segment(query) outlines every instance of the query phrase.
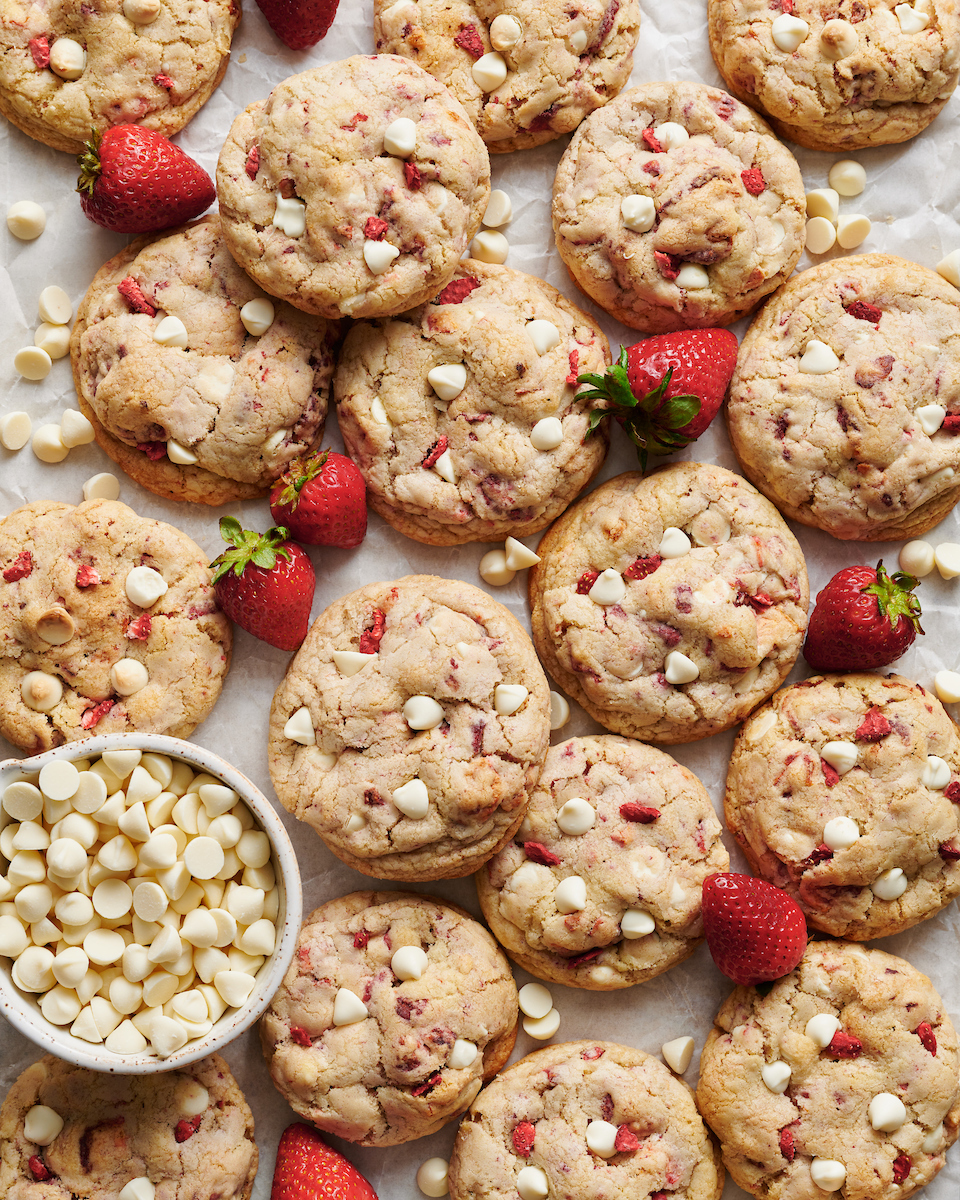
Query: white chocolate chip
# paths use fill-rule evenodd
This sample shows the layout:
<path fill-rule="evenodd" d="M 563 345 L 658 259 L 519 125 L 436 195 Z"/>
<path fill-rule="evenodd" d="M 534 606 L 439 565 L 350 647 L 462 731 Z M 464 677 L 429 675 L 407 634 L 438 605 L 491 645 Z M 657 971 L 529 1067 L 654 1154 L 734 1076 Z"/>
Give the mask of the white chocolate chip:
<path fill-rule="evenodd" d="M 333 1024 L 338 1027 L 359 1022 L 367 1018 L 368 1010 L 362 1001 L 356 994 L 345 988 L 340 987 L 336 995 L 333 1014 Z"/>
<path fill-rule="evenodd" d="M 485 54 L 475 61 L 471 69 L 472 78 L 480 89 L 486 93 L 493 91 L 505 81 L 508 73 L 507 62 L 499 52 L 494 51 Z"/>
<path fill-rule="evenodd" d="M 809 32 L 809 26 L 807 22 L 788 14 L 781 14 L 774 19 L 771 25 L 771 33 L 772 39 L 777 48 L 785 53 L 792 54 L 806 38 Z"/>
<path fill-rule="evenodd" d="M 868 1107 L 868 1113 L 873 1130 L 885 1132 L 894 1132 L 902 1127 L 907 1119 L 907 1110 L 902 1101 L 894 1094 L 883 1092 L 873 1097 Z"/>
<path fill-rule="evenodd" d="M 841 1161 L 815 1157 L 810 1165 L 810 1175 L 812 1180 L 817 1187 L 827 1192 L 837 1191 L 843 1184 L 846 1178 L 846 1168 Z"/>
<path fill-rule="evenodd" d="M 537 1019 L 530 1017 L 525 1017 L 522 1023 L 524 1031 L 530 1036 L 538 1040 L 548 1040 L 556 1034 L 560 1023 L 560 1014 L 556 1008 L 552 1008 L 544 1017 Z"/>
<path fill-rule="evenodd" d="M 510 583 L 515 577 L 517 571 L 507 568 L 505 551 L 497 549 L 488 552 L 482 556 L 478 568 L 479 573 L 482 579 L 492 586 L 503 586 Z"/>
<path fill-rule="evenodd" d="M 490 41 L 496 51 L 505 52 L 514 48 L 521 40 L 523 36 L 523 29 L 520 23 L 515 17 L 505 14 L 499 14 L 493 20 L 490 26 Z"/>
<path fill-rule="evenodd" d="M 915 410 L 915 414 L 924 433 L 931 436 L 941 428 L 946 415 L 946 409 L 941 404 L 931 403 L 920 407 Z"/>
<path fill-rule="evenodd" d="M 700 669 L 689 657 L 678 651 L 674 650 L 667 654 L 664 665 L 664 674 L 667 682 L 673 685 L 680 685 L 692 682 L 700 676 Z"/>
<path fill-rule="evenodd" d="M 942 542 L 934 549 L 934 559 L 937 570 L 943 579 L 952 579 L 960 575 L 960 543 Z"/>
<path fill-rule="evenodd" d="M 464 363 L 449 363 L 432 368 L 427 374 L 427 380 L 431 387 L 440 399 L 446 402 L 452 401 L 461 393 L 466 385 L 467 377 L 467 370 Z"/>
<path fill-rule="evenodd" d="M 125 593 L 130 602 L 138 607 L 146 609 L 151 607 L 167 592 L 168 587 L 161 574 L 152 568 L 143 565 L 132 568 L 128 573 L 124 583 Z"/>
<path fill-rule="evenodd" d="M 417 135 L 417 128 L 415 122 L 407 117 L 399 117 L 389 124 L 384 133 L 384 150 L 388 154 L 403 158 L 407 158 L 413 154 L 416 149 Z"/>
<path fill-rule="evenodd" d="M 689 134 L 685 127 L 676 122 L 668 121 L 654 127 L 654 135 L 664 151 L 668 151 L 686 143 L 689 139 Z"/>
<path fill-rule="evenodd" d="M 372 273 L 378 275 L 386 272 L 400 253 L 399 249 L 385 240 L 366 239 L 363 248 L 363 255 L 365 263 Z"/>
<path fill-rule="evenodd" d="M 831 186 L 827 188 L 814 189 L 805 193 L 806 213 L 809 218 L 821 217 L 827 220 L 832 224 L 836 222 L 839 211 L 839 195 L 837 190 Z"/>
<path fill-rule="evenodd" d="M 850 197 L 862 194 L 866 181 L 866 172 L 860 163 L 854 160 L 845 159 L 835 162 L 831 167 L 828 174 L 828 181 L 831 188 L 844 197 Z"/>
<path fill-rule="evenodd" d="M 483 230 L 472 239 L 470 246 L 470 257 L 482 262 L 499 265 L 505 263 L 509 252 L 509 243 L 504 235 L 494 230 Z"/>
<path fill-rule="evenodd" d="M 73 314 L 73 305 L 68 295 L 63 289 L 56 285 L 49 285 L 42 290 L 38 299 L 38 313 L 42 322 L 46 322 L 55 326 L 65 326 L 71 321 Z"/>
<path fill-rule="evenodd" d="M 365 828 L 368 822 L 361 814 L 352 814 L 348 819 L 344 827 L 345 832 L 349 834 L 357 832 Z"/>
<path fill-rule="evenodd" d="M 512 203 L 507 193 L 499 189 L 492 189 L 482 220 L 484 226 L 498 229 L 512 220 Z M 494 19 L 494 24 L 502 18 L 498 17 Z M 513 20 L 511 17 L 506 20 Z"/>
<path fill-rule="evenodd" d="M 304 706 L 294 712 L 284 725 L 283 736 L 302 745 L 315 745 L 316 741 L 315 731 L 309 709 Z"/>
<path fill-rule="evenodd" d="M 826 253 L 836 245 L 837 233 L 834 223 L 825 216 L 816 216 L 806 222 L 805 246 L 809 253 L 818 255 Z"/>
<path fill-rule="evenodd" d="M 429 813 L 429 794 L 425 784 L 418 778 L 414 778 L 405 784 L 393 790 L 392 795 L 393 802 L 400 812 L 412 820 L 421 820 Z"/>
<path fill-rule="evenodd" d="M 585 909 L 587 901 L 586 882 L 579 876 L 574 875 L 566 878 L 557 886 L 554 892 L 554 902 L 559 912 L 563 914 L 567 914 Z"/>
<path fill-rule="evenodd" d="M 99 499 L 114 500 L 119 499 L 120 491 L 120 483 L 117 477 L 108 472 L 101 472 L 86 480 L 82 487 L 83 500 Z"/>
<path fill-rule="evenodd" d="M 18 201 L 11 205 L 7 212 L 7 226 L 11 233 L 20 240 L 27 241 L 33 240 L 41 235 L 45 229 L 46 217 L 44 209 L 34 201 Z"/>
<path fill-rule="evenodd" d="M 419 980 L 426 969 L 428 961 L 427 954 L 421 947 L 412 945 L 399 948 L 393 955 L 391 959 L 391 968 L 394 974 L 402 981 L 410 981 Z"/>
<path fill-rule="evenodd" d="M 60 77 L 68 81 L 76 81 L 82 76 L 87 64 L 87 54 L 82 45 L 71 38 L 57 38 L 50 48 L 49 59 L 49 65 L 51 70 Z"/>
<path fill-rule="evenodd" d="M 160 0 L 124 0 L 122 7 L 123 13 L 132 23 L 142 26 L 153 23 L 159 15 L 161 10 Z"/>
<path fill-rule="evenodd" d="M 448 483 L 455 484 L 457 478 L 451 455 L 449 450 L 444 450 L 438 457 L 434 463 L 432 469 L 443 479 Z"/>
<path fill-rule="evenodd" d="M 808 1020 L 805 1027 L 805 1035 L 822 1049 L 829 1046 L 835 1034 L 840 1028 L 840 1020 L 832 1014 L 824 1013 L 818 1013 Z"/>
<path fill-rule="evenodd" d="M 478 1054 L 478 1048 L 476 1044 L 468 1040 L 456 1038 L 446 1065 L 454 1069 L 465 1069 L 473 1064 Z"/>
<path fill-rule="evenodd" d="M 14 357 L 14 367 L 23 378 L 33 381 L 43 380 L 50 372 L 52 365 L 52 361 L 48 353 L 38 346 L 28 346 L 18 351 Z M 56 425 L 43 427 L 57 429 Z"/>
<path fill-rule="evenodd" d="M 536 423 L 531 432 L 530 439 L 535 449 L 546 452 L 558 448 L 563 442 L 563 428 L 559 418 L 551 416 L 542 419 Z"/>
<path fill-rule="evenodd" d="M 550 691 L 550 729 L 555 730 L 561 728 L 570 720 L 570 707 L 565 697 L 554 691 Z"/>
<path fill-rule="evenodd" d="M 832 19 L 825 22 L 820 35 L 820 51 L 823 58 L 830 62 L 836 62 L 854 53 L 859 45 L 859 36 L 854 25 L 844 19 Z"/>
<path fill-rule="evenodd" d="M 621 575 L 612 568 L 608 568 L 602 571 L 588 592 L 589 598 L 595 603 L 602 606 L 619 603 L 625 598 L 627 590 L 626 585 Z"/>
<path fill-rule="evenodd" d="M 178 317 L 169 315 L 162 318 L 153 331 L 153 340 L 161 346 L 176 348 L 186 348 L 188 344 L 188 333 L 184 324 Z"/>
<path fill-rule="evenodd" d="M 355 675 L 375 659 L 377 655 L 348 650 L 335 650 L 332 655 L 334 663 L 339 673 L 347 677 L 351 677 Z"/>
<path fill-rule="evenodd" d="M 449 1191 L 448 1171 L 449 1167 L 447 1160 L 439 1157 L 433 1157 L 423 1162 L 417 1172 L 416 1177 L 417 1186 L 424 1195 L 434 1198 L 438 1198 L 448 1195 Z"/>
<path fill-rule="evenodd" d="M 858 759 L 858 751 L 856 745 L 850 742 L 832 741 L 824 745 L 820 752 L 820 756 L 837 771 L 839 775 L 845 775 L 857 765 Z"/>
<path fill-rule="evenodd" d="M 499 715 L 508 716 L 512 715 L 518 711 L 529 695 L 529 691 L 525 686 L 517 684 L 497 684 L 494 690 L 494 708 Z"/>
<path fill-rule="evenodd" d="M 199 461 L 198 456 L 188 448 L 173 439 L 169 439 L 166 443 L 166 451 L 168 459 L 173 463 L 177 465 L 194 465 Z"/>
<path fill-rule="evenodd" d="M 183 862 L 190 874 L 200 880 L 213 879 L 224 866 L 224 850 L 213 838 L 198 836 L 190 841 L 183 853 Z"/>
<path fill-rule="evenodd" d="M 32 423 L 28 413 L 21 411 L 15 411 L 0 417 L 0 446 L 11 451 L 22 449 L 30 438 L 32 430 Z"/>
<path fill-rule="evenodd" d="M 618 1131 L 618 1127 L 604 1120 L 591 1120 L 587 1125 L 585 1132 L 585 1139 L 588 1149 L 605 1159 L 612 1157 L 616 1152 L 615 1142 Z"/>
<path fill-rule="evenodd" d="M 940 757 L 935 755 L 928 755 L 921 777 L 922 785 L 934 790 L 943 790 L 949 785 L 951 778 L 951 769 L 948 763 Z"/>
<path fill-rule="evenodd" d="M 621 202 L 621 217 L 624 225 L 631 231 L 641 233 L 649 231 L 654 225 L 656 218 L 656 209 L 653 200 L 648 196 L 637 194 L 632 194 L 623 198 Z"/>
<path fill-rule="evenodd" d="M 823 843 L 834 851 L 847 849 L 855 843 L 861 836 L 858 826 L 852 819 L 841 815 L 826 822 L 823 831 Z"/>
<path fill-rule="evenodd" d="M 305 212 L 306 206 L 304 201 L 296 197 L 286 198 L 277 193 L 275 212 L 272 221 L 273 226 L 280 229 L 285 235 L 292 238 L 299 237 L 305 232 L 306 226 Z"/>
<path fill-rule="evenodd" d="M 534 1166 L 525 1166 L 518 1173 L 516 1187 L 521 1200 L 542 1200 L 549 1195 L 549 1188 L 547 1176 L 541 1168 Z"/>
<path fill-rule="evenodd" d="M 68 800 L 75 795 L 79 787 L 80 773 L 72 762 L 60 759 L 46 763 L 39 773 L 38 784 L 42 793 L 51 800 Z"/>
<path fill-rule="evenodd" d="M 764 1065 L 761 1069 L 761 1076 L 764 1084 L 769 1091 L 776 1094 L 783 1094 L 790 1082 L 792 1071 L 789 1065 L 781 1060 Z"/>
<path fill-rule="evenodd" d="M 900 897 L 906 891 L 908 884 L 907 878 L 901 868 L 890 868 L 880 874 L 876 880 L 870 885 L 873 892 L 878 898 L 887 901 L 892 901 Z"/>
<path fill-rule="evenodd" d="M 939 1152 L 943 1148 L 944 1136 L 944 1127 L 942 1121 L 938 1126 L 928 1132 L 921 1144 L 921 1149 L 926 1153 L 930 1154 Z"/>
<path fill-rule="evenodd" d="M 691 540 L 684 531 L 676 527 L 667 527 L 664 531 L 658 549 L 659 555 L 665 559 L 681 558 L 691 550 Z"/>
<path fill-rule="evenodd" d="M 936 266 L 936 271 L 949 282 L 956 287 L 960 287 L 960 250 L 954 250 L 942 259 Z"/>
<path fill-rule="evenodd" d="M 271 327 L 275 318 L 275 307 L 271 300 L 264 297 L 259 297 L 245 303 L 240 310 L 240 319 L 247 332 L 253 336 L 261 336 Z"/>
<path fill-rule="evenodd" d="M 831 348 L 815 338 L 807 342 L 803 355 L 799 360 L 798 369 L 801 373 L 818 374 L 826 374 L 836 369 L 839 365 L 840 360 Z"/>
<path fill-rule="evenodd" d="M 53 709 L 62 699 L 63 688 L 59 679 L 54 676 L 38 671 L 31 671 L 21 681 L 21 696 L 25 705 L 35 711 L 47 712 Z"/>
<path fill-rule="evenodd" d="M 30 1108 L 24 1116 L 24 1135 L 29 1141 L 41 1146 L 47 1146 L 51 1144 L 62 1130 L 64 1122 L 61 1116 L 53 1109 L 45 1105 L 37 1105 Z"/>
<path fill-rule="evenodd" d="M 935 563 L 934 550 L 931 544 L 922 540 L 914 540 L 906 543 L 901 549 L 898 560 L 900 569 L 918 578 L 922 578 L 929 574 L 934 568 Z"/>
<path fill-rule="evenodd" d="M 626 938 L 632 940 L 647 936 L 655 929 L 655 922 L 652 916 L 644 910 L 638 909 L 627 909 L 622 917 L 620 927 L 622 935 Z"/>
<path fill-rule="evenodd" d="M 918 10 L 918 8 L 902 3 L 895 6 L 894 11 L 897 16 L 902 34 L 912 34 L 920 32 L 929 24 L 930 16 L 926 13 Z"/>
<path fill-rule="evenodd" d="M 80 411 L 68 408 L 62 413 L 59 427 L 60 433 L 60 439 L 63 445 L 69 449 L 94 442 L 95 432 L 92 424 Z"/>
<path fill-rule="evenodd" d="M 586 800 L 578 796 L 565 802 L 557 812 L 556 823 L 561 832 L 570 836 L 580 836 L 592 829 L 596 821 L 596 809 Z"/>
<path fill-rule="evenodd" d="M 385 426 L 389 428 L 392 426 L 384 408 L 382 401 L 379 397 L 374 397 L 370 407 L 371 416 L 375 423 Z"/>
<path fill-rule="evenodd" d="M 837 223 L 837 243 L 844 249 L 850 250 L 860 246 L 869 235 L 871 230 L 871 221 L 865 216 L 858 213 L 839 217 Z"/>
<path fill-rule="evenodd" d="M 120 696 L 130 696 L 141 690 L 149 681 L 149 675 L 146 667 L 140 661 L 130 658 L 124 658 L 115 663 L 110 671 L 110 678 L 114 689 Z"/>
<path fill-rule="evenodd" d="M 444 710 L 437 701 L 430 697 L 419 695 L 408 698 L 402 709 L 402 714 L 410 728 L 417 730 L 430 730 L 439 725 L 444 719 Z"/>
<path fill-rule="evenodd" d="M 531 339 L 538 354 L 543 355 L 561 344 L 561 334 L 554 323 L 544 319 L 534 319 L 527 322 L 525 327 L 528 335 Z"/>
<path fill-rule="evenodd" d="M 678 287 L 688 290 L 700 290 L 710 286 L 709 274 L 703 266 L 695 263 L 685 262 L 681 266 L 675 281 Z"/>
<path fill-rule="evenodd" d="M 509 570 L 514 571 L 528 568 L 540 562 L 540 556 L 517 539 L 511 536 L 507 536 L 504 549 L 506 566 Z"/>
<path fill-rule="evenodd" d="M 662 1044 L 661 1053 L 665 1061 L 672 1071 L 679 1075 L 684 1074 L 688 1068 L 692 1059 L 694 1048 L 694 1041 L 692 1037 L 682 1036 Z"/>
<path fill-rule="evenodd" d="M 941 670 L 936 675 L 934 681 L 934 689 L 938 698 L 944 703 L 960 703 L 960 673 L 947 670 Z"/>
<path fill-rule="evenodd" d="M 554 1007 L 551 992 L 540 983 L 529 983 L 520 988 L 518 994 L 520 1011 L 525 1015 L 534 1019 L 539 1019 L 546 1016 Z"/>

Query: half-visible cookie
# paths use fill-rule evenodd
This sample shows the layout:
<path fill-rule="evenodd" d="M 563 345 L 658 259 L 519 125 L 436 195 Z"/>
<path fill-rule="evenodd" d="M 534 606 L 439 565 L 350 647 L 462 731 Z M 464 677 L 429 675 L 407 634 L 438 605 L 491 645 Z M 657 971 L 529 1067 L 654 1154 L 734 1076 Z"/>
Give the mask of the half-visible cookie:
<path fill-rule="evenodd" d="M 739 476 L 718 466 L 676 462 L 647 475 L 628 473 L 605 483 L 569 509 L 550 529 L 537 547 L 542 561 L 529 571 L 532 638 L 549 673 L 593 718 L 614 732 L 652 742 L 681 743 L 704 737 L 735 725 L 784 681 L 798 655 L 806 623 L 808 579 L 801 549 L 776 509 Z"/>
<path fill-rule="evenodd" d="M 549 739 L 549 688 L 528 636 L 512 614 L 481 590 L 466 583 L 429 576 L 409 576 L 397 581 L 371 584 L 332 604 L 317 618 L 274 697 L 269 730 L 270 774 L 279 799 L 290 812 L 314 827 L 332 852 L 360 872 L 385 879 L 428 880 L 462 876 L 473 872 L 515 833 L 541 770 Z"/>
<path fill-rule="evenodd" d="M 354 324 L 347 337 L 333 382 L 339 422 L 347 450 L 366 478 L 368 503 L 397 529 L 419 541 L 439 545 L 522 537 L 546 527 L 592 479 L 602 464 L 607 445 L 605 433 L 589 436 L 589 405 L 576 399 L 578 373 L 604 371 L 610 360 L 608 343 L 599 325 L 544 281 L 511 269 L 470 260 L 461 265 L 453 281 L 430 303 L 394 318 Z"/>
<path fill-rule="evenodd" d="M 691 955 L 703 939 L 700 890 L 707 875 L 728 870 L 729 857 L 721 841 L 721 826 L 705 788 L 691 772 L 658 749 L 626 738 L 605 735 L 572 739 L 551 747 L 518 834 L 475 875 L 486 922 L 512 959 L 533 974 L 552 982 L 599 990 L 628 987 L 654 977 Z"/>
<path fill-rule="evenodd" d="M 517 990 L 507 961 L 487 931 L 463 910 L 428 895 L 399 892 L 356 892 L 327 903 L 306 917 L 294 960 L 260 1026 L 261 1040 L 273 1083 L 295 1111 L 324 1131 L 364 1145 L 390 1146 L 431 1134 L 466 1109 L 483 1085 L 505 1065 L 515 1042 L 518 1019 Z"/>
<path fill-rule="evenodd" d="M 927 977 L 898 957 L 844 942 L 811 942 L 797 968 L 766 991 L 739 986 L 722 1007 L 702 1052 L 696 1102 L 722 1145 L 724 1164 L 736 1183 L 754 1196 L 778 1200 L 818 1200 L 829 1193 L 851 1200 L 903 1200 L 928 1183 L 944 1167 L 946 1150 L 956 1140 L 960 1121 L 960 1060 L 956 1035 L 942 1001 Z"/>

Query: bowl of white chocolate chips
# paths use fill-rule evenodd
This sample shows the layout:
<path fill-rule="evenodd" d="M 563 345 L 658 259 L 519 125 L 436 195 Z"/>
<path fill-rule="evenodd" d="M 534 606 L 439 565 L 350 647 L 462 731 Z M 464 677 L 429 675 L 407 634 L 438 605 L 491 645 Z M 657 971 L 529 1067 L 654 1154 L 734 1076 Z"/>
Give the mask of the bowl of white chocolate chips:
<path fill-rule="evenodd" d="M 160 735 L 114 734 L 73 742 L 26 760 L 0 762 L 0 1010 L 18 1030 L 54 1055 L 92 1069 L 126 1073 L 172 1070 L 220 1049 L 259 1018 L 278 988 L 294 954 L 301 921 L 301 886 L 295 851 L 273 806 L 250 781 L 214 753 L 180 739 Z"/>

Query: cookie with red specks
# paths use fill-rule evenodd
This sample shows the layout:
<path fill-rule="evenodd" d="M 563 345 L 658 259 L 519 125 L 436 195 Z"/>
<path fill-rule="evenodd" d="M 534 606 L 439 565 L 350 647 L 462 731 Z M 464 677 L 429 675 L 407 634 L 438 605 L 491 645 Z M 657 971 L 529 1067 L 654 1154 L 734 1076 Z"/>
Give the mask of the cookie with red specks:
<path fill-rule="evenodd" d="M 146 1075 L 103 1072 L 82 1068 L 48 1054 L 22 1072 L 9 1091 L 0 1110 L 0 1193 L 12 1200 L 71 1200 L 79 1196 L 116 1196 L 133 1181 L 142 1180 L 160 1196 L 188 1195 L 196 1200 L 248 1200 L 259 1163 L 251 1111 L 225 1060 L 215 1054 L 177 1070 Z"/>
<path fill-rule="evenodd" d="M 926 977 L 899 957 L 844 941 L 811 941 L 797 967 L 768 990 L 739 986 L 722 1006 L 701 1055 L 697 1102 L 708 1124 L 721 1142 L 724 1164 L 738 1186 L 765 1200 L 821 1200 L 826 1194 L 841 1195 L 847 1200 L 903 1200 L 930 1182 L 944 1166 L 946 1151 L 957 1138 L 960 1115 L 960 1060 L 957 1037 L 942 1000 Z"/>
<path fill-rule="evenodd" d="M 507 961 L 488 932 L 460 908 L 425 894 L 365 891 L 331 900 L 306 917 L 292 965 L 260 1024 L 261 1043 L 274 1085 L 297 1113 L 324 1131 L 363 1145 L 390 1146 L 431 1134 L 465 1110 L 480 1090 L 506 1063 L 515 1042 L 519 1013 L 516 987 Z"/>
<path fill-rule="evenodd" d="M 77 506 L 42 500 L 17 509 L 0 522 L 0 734 L 31 754 L 97 734 L 138 732 L 187 737 L 209 714 L 219 695 L 232 653 L 232 627 L 215 600 L 207 556 L 189 537 L 164 522 L 140 517 L 120 501 L 90 500 Z"/>
<path fill-rule="evenodd" d="M 656 976 L 691 955 L 703 939 L 700 890 L 707 875 L 728 870 L 729 857 L 721 841 L 722 827 L 706 790 L 694 774 L 659 749 L 625 738 L 604 735 L 571 739 L 551 748 L 521 826 L 514 838 L 475 875 L 481 908 L 492 931 L 514 961 L 531 973 L 552 982 L 598 990 L 627 988 Z"/>

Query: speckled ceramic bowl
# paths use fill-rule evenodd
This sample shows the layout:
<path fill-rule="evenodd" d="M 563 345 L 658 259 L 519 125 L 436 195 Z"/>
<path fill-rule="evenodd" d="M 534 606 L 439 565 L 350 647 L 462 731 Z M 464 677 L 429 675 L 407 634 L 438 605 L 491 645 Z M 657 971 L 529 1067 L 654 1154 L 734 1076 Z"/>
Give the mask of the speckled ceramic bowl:
<path fill-rule="evenodd" d="M 10 759 L 0 763 L 0 796 L 11 782 L 27 777 L 35 779 L 41 768 L 50 761 L 89 759 L 118 749 L 137 749 L 187 762 L 195 771 L 208 773 L 236 791 L 271 842 L 273 865 L 280 896 L 275 949 L 258 970 L 254 990 L 242 1006 L 227 1009 L 205 1036 L 194 1038 L 163 1059 L 150 1047 L 140 1053 L 120 1054 L 71 1034 L 68 1025 L 57 1026 L 45 1019 L 40 1010 L 40 995 L 21 990 L 13 981 L 11 958 L 0 956 L 0 1011 L 16 1028 L 46 1051 L 66 1060 L 94 1070 L 123 1073 L 142 1073 L 173 1070 L 220 1050 L 258 1020 L 275 993 L 293 957 L 301 923 L 302 899 L 298 861 L 286 831 L 268 799 L 242 774 L 211 751 L 174 737 L 142 734 L 113 734 L 72 742 L 25 760 Z M 2 859 L 2 871 L 6 874 L 7 862 Z"/>

